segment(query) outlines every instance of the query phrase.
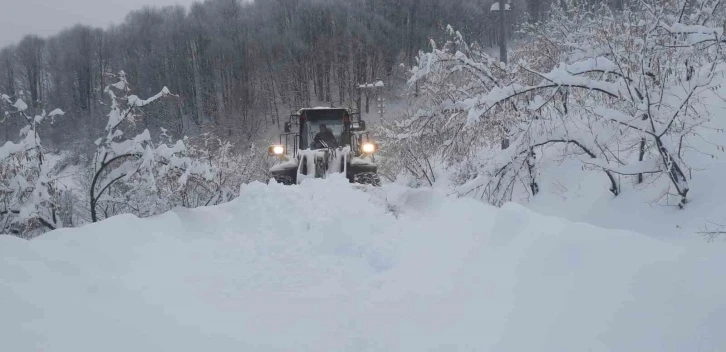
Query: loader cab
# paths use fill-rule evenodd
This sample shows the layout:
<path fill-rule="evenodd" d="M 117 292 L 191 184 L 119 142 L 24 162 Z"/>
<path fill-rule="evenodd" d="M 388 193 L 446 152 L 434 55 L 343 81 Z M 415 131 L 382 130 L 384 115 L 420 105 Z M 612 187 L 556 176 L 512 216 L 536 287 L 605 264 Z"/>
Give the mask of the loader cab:
<path fill-rule="evenodd" d="M 377 149 L 377 145 L 371 141 L 365 122 L 361 120 L 359 114 L 355 114 L 344 108 L 317 107 L 317 108 L 302 108 L 295 114 L 290 115 L 289 121 L 284 123 L 284 132 L 280 136 L 280 144 L 270 146 L 269 156 L 280 156 L 290 154 L 294 159 L 300 150 L 306 150 L 327 149 L 315 142 L 315 136 L 320 130 L 320 125 L 325 125 L 332 133 L 338 147 L 349 147 L 355 156 L 363 154 L 373 154 Z"/>
<path fill-rule="evenodd" d="M 319 149 L 322 147 L 313 140 L 315 136 L 319 131 L 319 126 L 324 125 L 332 132 L 338 145 L 343 146 L 350 145 L 350 135 L 351 119 L 350 114 L 347 109 L 333 108 L 315 108 L 313 109 L 301 109 L 298 114 L 299 126 L 300 149 Z"/>

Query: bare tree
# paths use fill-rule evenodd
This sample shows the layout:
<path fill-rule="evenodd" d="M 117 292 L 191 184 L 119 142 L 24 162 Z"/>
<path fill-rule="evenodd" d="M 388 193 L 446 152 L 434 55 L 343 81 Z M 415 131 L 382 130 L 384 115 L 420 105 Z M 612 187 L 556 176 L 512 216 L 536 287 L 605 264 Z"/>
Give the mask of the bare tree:
<path fill-rule="evenodd" d="M 34 108 L 40 106 L 42 95 L 43 55 L 45 44 L 45 40 L 37 36 L 30 35 L 23 38 L 16 48 L 16 55 L 21 68 L 21 72 L 26 83 L 30 94 L 30 105 Z"/>

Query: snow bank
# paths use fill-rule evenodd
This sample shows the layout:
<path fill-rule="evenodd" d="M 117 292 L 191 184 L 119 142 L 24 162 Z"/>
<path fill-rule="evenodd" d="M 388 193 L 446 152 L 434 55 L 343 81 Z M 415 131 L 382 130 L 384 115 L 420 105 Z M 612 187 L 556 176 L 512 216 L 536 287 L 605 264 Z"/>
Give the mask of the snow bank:
<path fill-rule="evenodd" d="M 122 215 L 80 228 L 54 231 L 28 242 L 0 235 L 0 341 L 6 351 L 238 351 L 242 350 L 391 351 L 451 350 L 536 351 L 712 351 L 726 349 L 726 336 L 721 333 L 726 321 L 726 283 L 723 279 L 723 244 L 683 246 L 634 233 L 613 231 L 536 214 L 516 204 L 497 209 L 470 199 L 451 199 L 433 190 L 414 190 L 395 185 L 377 189 L 352 186 L 341 176 L 325 180 L 307 180 L 296 186 L 252 184 L 242 187 L 239 199 L 225 205 L 191 210 L 179 209 L 146 220 Z"/>

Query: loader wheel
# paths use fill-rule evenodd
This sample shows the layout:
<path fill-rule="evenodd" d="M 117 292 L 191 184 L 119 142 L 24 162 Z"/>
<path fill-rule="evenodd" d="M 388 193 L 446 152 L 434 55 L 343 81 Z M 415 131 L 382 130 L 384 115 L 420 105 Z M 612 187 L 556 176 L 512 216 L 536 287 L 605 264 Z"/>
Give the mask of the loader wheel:
<path fill-rule="evenodd" d="M 274 177 L 275 181 L 284 185 L 293 185 L 294 183 L 292 177 L 285 175 L 276 175 L 272 177 Z"/>
<path fill-rule="evenodd" d="M 316 158 L 315 163 L 315 178 L 323 178 L 325 175 L 327 170 L 327 166 L 326 162 L 322 159 Z"/>
<path fill-rule="evenodd" d="M 379 175 L 375 173 L 370 172 L 366 172 L 364 173 L 359 173 L 354 175 L 354 183 L 364 184 L 371 185 L 376 187 L 380 187 L 381 185 L 381 180 Z"/>

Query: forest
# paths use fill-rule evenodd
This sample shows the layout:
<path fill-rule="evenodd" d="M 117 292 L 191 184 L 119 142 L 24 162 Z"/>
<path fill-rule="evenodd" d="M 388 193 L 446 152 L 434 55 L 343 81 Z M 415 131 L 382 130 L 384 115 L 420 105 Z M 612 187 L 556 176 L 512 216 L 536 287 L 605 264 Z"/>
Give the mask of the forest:
<path fill-rule="evenodd" d="M 426 48 L 431 38 L 440 38 L 446 25 L 452 24 L 467 37 L 486 46 L 497 46 L 499 23 L 495 13 L 490 12 L 492 0 L 258 0 L 251 2 L 236 0 L 208 0 L 189 7 L 149 7 L 127 14 L 122 24 L 109 28 L 93 28 L 79 24 L 47 39 L 28 34 L 16 44 L 0 50 L 0 91 L 12 97 L 23 97 L 33 109 L 53 107 L 63 109 L 67 114 L 57 129 L 63 133 L 48 135 L 47 144 L 61 148 L 89 139 L 102 128 L 106 110 L 103 91 L 111 75 L 124 70 L 139 96 L 151 95 L 165 85 L 179 97 L 156 111 L 150 111 L 142 123 L 154 131 L 164 125 L 175 137 L 206 130 L 242 144 L 294 110 L 315 102 L 343 106 L 350 105 L 357 99 L 357 85 L 378 78 L 391 82 L 405 81 L 405 68 L 413 65 L 419 50 Z M 514 0 L 507 24 L 512 35 L 521 21 L 539 19 L 549 7 L 549 1 Z M 12 140 L 23 125 L 9 119 L 1 126 L 0 141 Z"/>
<path fill-rule="evenodd" d="M 109 28 L 91 28 L 80 23 L 46 39 L 30 34 L 0 51 L 0 161 L 0 232 L 31 237 L 52 229 L 95 222 L 119 213 L 151 216 L 175 207 L 220 204 L 236 197 L 240 184 L 254 180 L 267 181 L 270 163 L 265 147 L 289 114 L 302 107 L 326 105 L 368 110 L 369 96 L 362 97 L 357 85 L 381 79 L 402 98 L 404 110 L 374 130 L 382 146 L 382 174 L 391 181 L 401 176 L 410 177 L 414 186 L 433 186 L 445 168 L 459 195 L 473 195 L 497 206 L 518 197 L 534 197 L 539 191 L 538 168 L 547 147 L 561 146 L 559 159 L 577 160 L 585 168 L 602 171 L 613 196 L 622 193 L 622 176 L 638 184 L 663 183 L 670 187 L 661 196 L 686 206 L 689 140 L 708 119 L 698 105 L 720 72 L 723 7 L 720 0 L 610 0 L 512 0 L 503 23 L 489 0 L 208 0 L 188 7 L 149 7 L 127 14 L 123 23 Z M 502 27 L 506 33 L 510 62 L 501 67 L 497 54 Z M 630 123 L 632 116 L 642 116 L 642 123 Z"/>

